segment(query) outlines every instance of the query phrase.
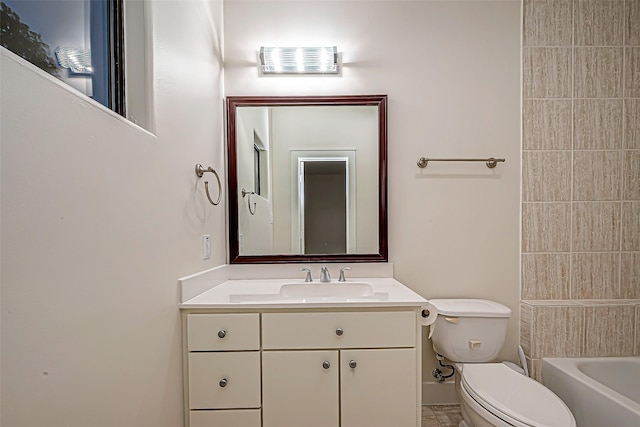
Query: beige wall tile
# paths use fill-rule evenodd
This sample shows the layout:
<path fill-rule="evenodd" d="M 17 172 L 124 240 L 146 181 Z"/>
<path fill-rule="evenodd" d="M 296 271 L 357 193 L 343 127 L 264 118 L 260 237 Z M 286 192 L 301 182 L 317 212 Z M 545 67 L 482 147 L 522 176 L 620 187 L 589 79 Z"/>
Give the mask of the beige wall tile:
<path fill-rule="evenodd" d="M 624 172 L 623 176 L 624 181 L 623 186 L 623 200 L 640 200 L 640 150 L 625 150 L 623 157 L 623 168 Z"/>
<path fill-rule="evenodd" d="M 541 383 L 542 379 L 542 368 L 541 359 L 531 359 L 527 357 L 526 359 L 527 367 L 529 371 L 529 377 Z"/>
<path fill-rule="evenodd" d="M 615 251 L 620 249 L 620 230 L 621 208 L 620 203 L 616 202 L 582 202 L 573 204 L 572 237 L 572 251 L 579 252 Z"/>
<path fill-rule="evenodd" d="M 527 356 L 531 354 L 531 345 L 533 318 L 533 307 L 529 305 L 525 304 L 520 304 L 520 344 L 522 347 L 524 352 Z"/>
<path fill-rule="evenodd" d="M 571 48 L 523 48 L 523 74 L 524 98 L 567 98 L 571 96 Z"/>
<path fill-rule="evenodd" d="M 640 355 L 640 305 L 638 305 L 637 307 L 636 305 L 635 318 L 636 322 L 635 323 L 635 338 L 634 353 L 635 357 Z"/>
<path fill-rule="evenodd" d="M 625 26 L 625 44 L 628 46 L 636 46 L 640 45 L 640 2 L 636 0 L 626 1 L 625 20 L 624 24 Z"/>
<path fill-rule="evenodd" d="M 525 151 L 523 154 L 523 201 L 571 201 L 571 188 L 572 156 L 570 151 Z"/>
<path fill-rule="evenodd" d="M 628 149 L 640 149 L 640 99 L 626 99 L 624 105 L 624 113 L 625 117 L 624 126 L 624 138 L 625 142 L 624 147 Z"/>
<path fill-rule="evenodd" d="M 612 299 L 619 298 L 619 253 L 572 253 L 571 276 L 571 297 L 574 299 Z"/>
<path fill-rule="evenodd" d="M 571 100 L 525 100 L 523 103 L 523 149 L 528 150 L 556 150 L 571 149 Z"/>
<path fill-rule="evenodd" d="M 623 252 L 621 255 L 621 270 L 620 289 L 621 297 L 629 299 L 640 299 L 640 251 L 636 252 Z"/>
<path fill-rule="evenodd" d="M 593 149 L 621 149 L 623 116 L 622 111 L 622 99 L 576 99 L 574 102 L 574 139 L 573 148 L 578 150 Z"/>
<path fill-rule="evenodd" d="M 600 306 L 586 307 L 585 310 L 586 325 L 585 330 L 585 351 L 584 356 L 597 356 L 601 357 L 616 356 L 628 356 L 633 355 L 634 349 L 634 343 L 630 338 L 634 333 L 635 307 L 630 305 L 621 305 L 619 306 Z"/>
<path fill-rule="evenodd" d="M 574 2 L 574 44 L 577 46 L 613 46 L 622 45 L 623 39 L 623 30 L 624 2 L 607 0 L 581 0 Z"/>
<path fill-rule="evenodd" d="M 621 188 L 620 182 L 621 178 L 621 160 L 619 151 L 573 151 L 573 199 L 577 201 L 595 201 L 620 200 Z"/>
<path fill-rule="evenodd" d="M 629 47 L 625 49 L 624 56 L 625 54 L 624 63 L 625 73 L 624 92 L 624 96 L 630 98 L 640 98 L 640 47 Z"/>
<path fill-rule="evenodd" d="M 524 300 L 560 300 L 569 298 L 569 284 L 570 256 L 566 253 L 556 253 L 552 254 L 522 254 L 522 287 L 521 298 Z"/>
<path fill-rule="evenodd" d="M 570 0 L 525 0 L 523 5 L 524 11 L 524 29 L 523 42 L 524 46 L 571 46 L 571 33 L 572 9 Z"/>
<path fill-rule="evenodd" d="M 523 203 L 523 234 L 522 238 L 523 252 L 564 252 L 569 251 L 570 245 L 570 233 L 571 207 L 569 203 Z"/>
<path fill-rule="evenodd" d="M 623 251 L 640 251 L 640 202 L 624 202 L 622 205 L 622 234 L 621 232 L 622 243 L 621 247 Z"/>
<path fill-rule="evenodd" d="M 584 341 L 584 307 L 578 306 L 535 306 L 534 311 L 533 336 L 532 341 L 533 346 L 531 358 L 535 359 L 539 359 L 543 357 L 579 357 L 583 355 Z"/>
<path fill-rule="evenodd" d="M 577 98 L 616 98 L 622 96 L 622 48 L 612 47 L 581 47 L 574 49 L 575 55 L 574 90 L 574 96 Z"/>

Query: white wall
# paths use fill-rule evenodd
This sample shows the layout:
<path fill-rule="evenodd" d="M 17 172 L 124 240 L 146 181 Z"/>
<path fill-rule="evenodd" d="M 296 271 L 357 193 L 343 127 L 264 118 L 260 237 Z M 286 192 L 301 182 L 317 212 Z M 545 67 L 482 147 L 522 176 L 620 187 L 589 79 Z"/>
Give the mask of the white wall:
<path fill-rule="evenodd" d="M 272 169 L 271 165 L 273 152 L 270 141 L 270 120 L 268 107 L 240 107 L 237 112 L 237 131 L 236 136 L 238 195 L 238 224 L 240 236 L 240 255 L 250 255 L 273 254 L 273 229 L 272 220 L 273 202 L 270 189 L 263 195 L 249 195 L 242 197 L 241 192 L 242 188 L 250 192 L 255 192 L 254 147 L 254 131 L 265 146 L 269 162 L 268 179 L 267 187 L 271 186 Z"/>
<path fill-rule="evenodd" d="M 1 48 L 1 245 L 2 407 L 0 424 L 7 427 L 37 426 L 62 427 L 104 426 L 173 427 L 182 425 L 181 329 L 179 320 L 177 278 L 225 263 L 225 213 L 223 205 L 214 208 L 205 200 L 203 182 L 195 178 L 194 165 L 200 162 L 224 173 L 223 115 L 221 62 L 222 2 L 210 1 L 154 1 L 150 10 L 153 29 L 154 82 L 156 137 L 112 114 Z M 203 262 L 201 255 L 201 234 L 211 233 L 213 258 Z"/>
<path fill-rule="evenodd" d="M 290 2 L 227 0 L 224 10 L 225 32 L 225 94 L 230 95 L 372 94 L 385 93 L 389 96 L 389 230 L 390 258 L 395 267 L 395 277 L 427 298 L 446 297 L 477 297 L 494 299 L 509 306 L 514 311 L 503 356 L 514 360 L 518 338 L 520 151 L 520 1 L 304 1 Z M 259 77 L 255 68 L 256 52 L 262 45 L 330 45 L 337 44 L 344 63 L 342 77 Z M 482 164 L 431 164 L 424 171 L 416 167 L 419 156 L 436 157 L 505 157 L 507 161 L 491 171 Z M 424 379 L 431 382 L 433 353 L 425 336 Z M 351 275 L 357 275 L 357 265 Z"/>

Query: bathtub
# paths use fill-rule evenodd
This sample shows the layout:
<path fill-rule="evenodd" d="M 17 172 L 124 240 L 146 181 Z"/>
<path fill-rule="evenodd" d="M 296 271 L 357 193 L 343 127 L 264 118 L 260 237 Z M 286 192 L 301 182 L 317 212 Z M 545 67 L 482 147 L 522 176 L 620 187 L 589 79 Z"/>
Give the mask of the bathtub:
<path fill-rule="evenodd" d="M 604 357 L 600 358 L 546 358 L 542 360 L 542 382 L 563 400 L 573 413 L 578 427 L 635 427 L 640 426 L 640 357 Z"/>

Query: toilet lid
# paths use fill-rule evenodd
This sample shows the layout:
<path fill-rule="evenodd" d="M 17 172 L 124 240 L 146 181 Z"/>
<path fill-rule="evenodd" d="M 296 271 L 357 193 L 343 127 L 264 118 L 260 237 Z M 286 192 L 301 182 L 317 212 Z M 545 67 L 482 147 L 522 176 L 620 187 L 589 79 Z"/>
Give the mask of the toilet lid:
<path fill-rule="evenodd" d="M 462 384 L 470 395 L 480 404 L 495 415 L 506 420 L 510 418 L 526 425 L 536 427 L 567 427 L 576 425 L 573 416 L 567 406 L 553 392 L 537 382 L 515 371 L 502 363 L 491 363 L 489 364 L 465 364 L 462 373 Z"/>

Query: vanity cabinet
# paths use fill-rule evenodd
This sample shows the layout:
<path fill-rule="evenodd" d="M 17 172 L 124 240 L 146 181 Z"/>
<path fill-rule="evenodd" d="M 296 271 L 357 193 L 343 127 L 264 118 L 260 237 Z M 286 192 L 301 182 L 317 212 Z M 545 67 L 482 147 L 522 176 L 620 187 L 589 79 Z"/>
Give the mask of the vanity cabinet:
<path fill-rule="evenodd" d="M 247 427 L 351 427 L 374 426 L 416 427 L 420 425 L 419 413 L 420 395 L 420 334 L 417 311 L 413 309 L 399 310 L 361 310 L 340 311 L 302 310 L 297 312 L 268 310 L 252 313 L 203 313 L 196 310 L 185 314 L 185 397 L 189 410 L 188 427 L 240 426 Z"/>
<path fill-rule="evenodd" d="M 186 369 L 185 373 L 188 414 L 188 426 L 193 427 L 210 427 L 214 426 L 237 427 L 260 427 L 261 388 L 260 383 L 260 319 L 258 313 L 244 313 L 240 314 L 186 314 Z"/>

